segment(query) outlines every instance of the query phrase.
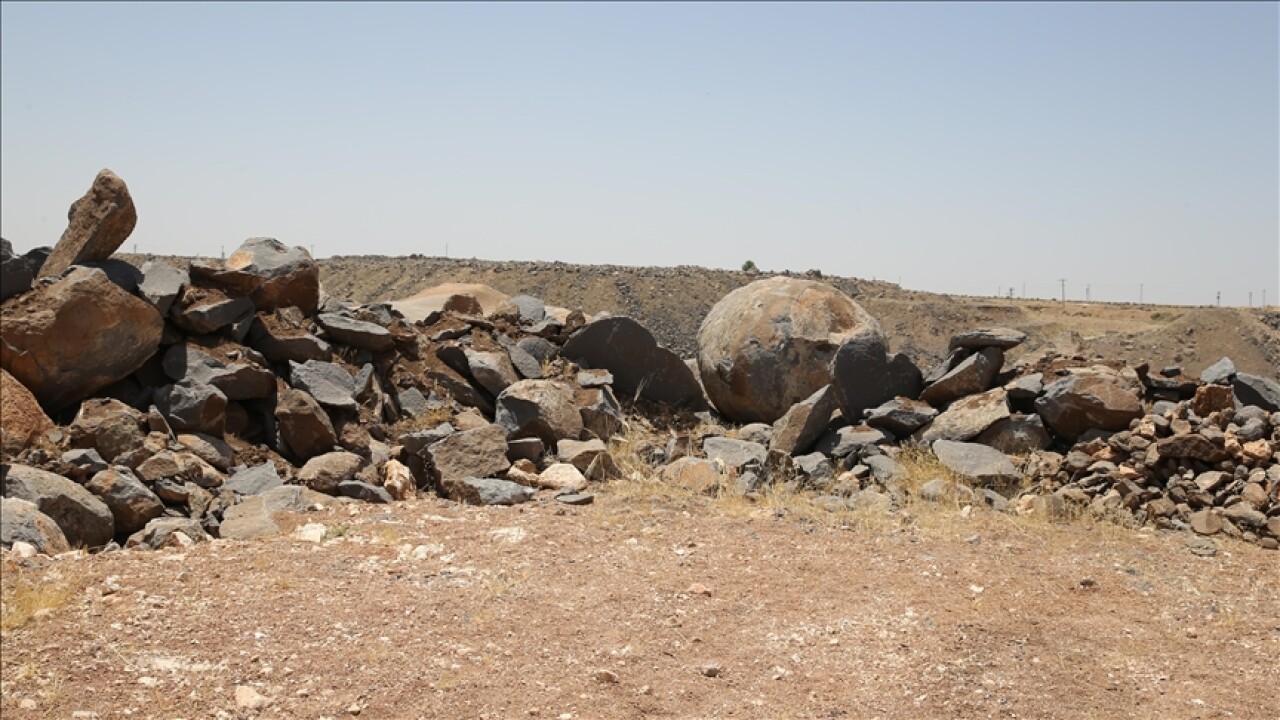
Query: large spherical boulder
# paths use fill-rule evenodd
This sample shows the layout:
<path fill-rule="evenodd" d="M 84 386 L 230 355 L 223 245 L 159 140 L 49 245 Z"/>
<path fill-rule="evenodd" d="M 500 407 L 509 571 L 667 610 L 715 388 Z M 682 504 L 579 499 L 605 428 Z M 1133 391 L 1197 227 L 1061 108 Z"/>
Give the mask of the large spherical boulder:
<path fill-rule="evenodd" d="M 791 407 L 831 381 L 831 362 L 841 344 L 860 336 L 882 336 L 878 322 L 848 296 L 827 284 L 778 276 L 754 282 L 725 295 L 711 310 L 700 327 L 698 367 L 707 395 L 722 415 L 737 422 L 774 422 Z"/>

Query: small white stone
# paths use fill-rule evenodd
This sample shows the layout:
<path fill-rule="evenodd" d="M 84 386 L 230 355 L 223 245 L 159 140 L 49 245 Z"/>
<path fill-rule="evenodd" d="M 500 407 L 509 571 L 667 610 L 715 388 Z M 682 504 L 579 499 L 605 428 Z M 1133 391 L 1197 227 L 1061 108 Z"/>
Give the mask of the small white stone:
<path fill-rule="evenodd" d="M 314 543 L 318 543 L 322 541 L 327 531 L 326 526 L 320 523 L 307 523 L 297 528 L 294 533 L 294 538 L 301 541 Z"/>
<path fill-rule="evenodd" d="M 265 707 L 270 703 L 269 699 L 262 695 L 255 689 L 249 686 L 240 685 L 235 688 L 235 699 L 237 707 L 244 709 L 255 710 Z"/>
<path fill-rule="evenodd" d="M 37 549 L 31 544 L 21 541 L 15 541 L 12 545 L 11 551 L 20 558 L 30 558 L 35 557 L 38 553 Z"/>

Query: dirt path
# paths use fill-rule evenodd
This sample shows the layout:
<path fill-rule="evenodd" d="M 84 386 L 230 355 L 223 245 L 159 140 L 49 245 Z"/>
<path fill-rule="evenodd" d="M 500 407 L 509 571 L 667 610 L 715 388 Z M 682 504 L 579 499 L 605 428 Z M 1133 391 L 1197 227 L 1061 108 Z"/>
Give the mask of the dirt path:
<path fill-rule="evenodd" d="M 1280 710 L 1280 555 L 1222 540 L 1216 557 L 1197 557 L 1183 544 L 1187 536 L 1089 525 L 1048 525 L 982 511 L 967 518 L 954 509 L 917 513 L 913 520 L 867 529 L 827 528 L 760 511 L 628 502 L 604 494 L 593 507 L 569 508 L 544 501 L 513 509 L 466 508 L 433 498 L 388 506 L 355 505 L 313 513 L 306 520 L 325 524 L 329 540 L 318 545 L 287 536 L 252 542 L 217 541 L 180 551 L 128 552 L 50 561 L 4 559 L 5 599 L 56 608 L 3 633 L 3 718 L 342 718 L 657 718 L 1278 718 Z"/>

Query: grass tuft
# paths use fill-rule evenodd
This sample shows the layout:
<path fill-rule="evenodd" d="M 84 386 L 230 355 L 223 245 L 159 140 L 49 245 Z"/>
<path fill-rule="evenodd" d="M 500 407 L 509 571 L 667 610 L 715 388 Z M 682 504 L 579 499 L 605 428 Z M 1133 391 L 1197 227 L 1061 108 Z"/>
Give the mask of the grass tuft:
<path fill-rule="evenodd" d="M 0 582 L 0 631 L 9 632 L 18 629 L 37 619 L 44 617 L 65 608 L 80 592 L 81 587 L 69 580 L 34 578 L 28 573 L 10 568 L 4 574 L 3 582 Z"/>

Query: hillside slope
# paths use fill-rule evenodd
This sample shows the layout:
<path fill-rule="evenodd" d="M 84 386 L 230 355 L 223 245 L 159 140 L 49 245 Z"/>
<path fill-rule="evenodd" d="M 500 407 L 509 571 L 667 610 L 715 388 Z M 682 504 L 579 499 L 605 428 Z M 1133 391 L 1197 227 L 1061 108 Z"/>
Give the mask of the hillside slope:
<path fill-rule="evenodd" d="M 925 366 L 944 355 L 949 337 L 957 331 L 988 325 L 1004 325 L 1028 332 L 1030 340 L 1021 350 L 1028 353 L 1053 343 L 1061 352 L 1090 358 L 1097 354 L 1130 363 L 1149 362 L 1156 368 L 1177 364 L 1195 374 L 1224 355 L 1232 358 L 1239 370 L 1280 377 L 1280 310 L 1069 302 L 953 296 L 905 290 L 892 283 L 849 278 L 821 277 L 855 298 L 880 321 L 894 346 Z M 689 358 L 696 352 L 697 329 L 711 306 L 728 292 L 764 275 L 686 266 L 652 267 L 595 266 L 542 262 L 494 261 L 417 257 L 345 256 L 320 260 L 323 285 L 329 294 L 365 303 L 403 298 L 425 288 L 447 282 L 484 283 L 511 295 L 525 293 L 559 306 L 630 315 L 649 327 L 661 342 Z"/>

